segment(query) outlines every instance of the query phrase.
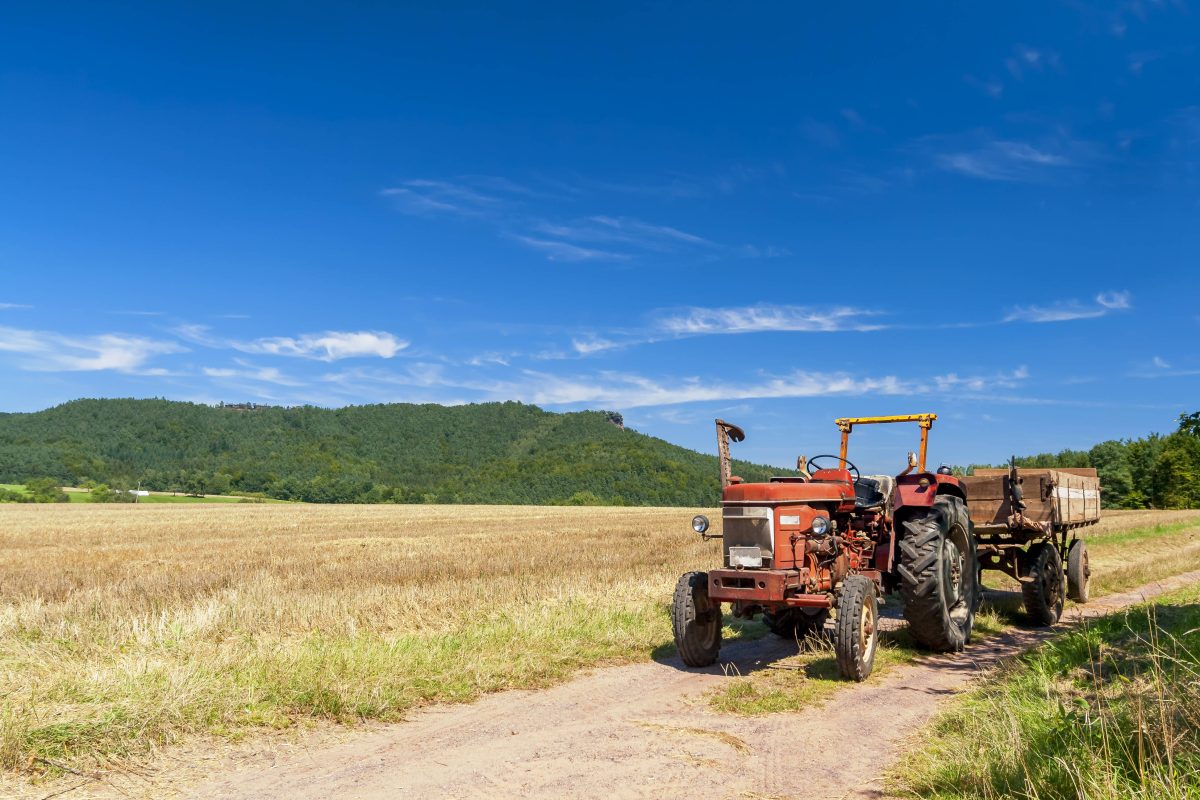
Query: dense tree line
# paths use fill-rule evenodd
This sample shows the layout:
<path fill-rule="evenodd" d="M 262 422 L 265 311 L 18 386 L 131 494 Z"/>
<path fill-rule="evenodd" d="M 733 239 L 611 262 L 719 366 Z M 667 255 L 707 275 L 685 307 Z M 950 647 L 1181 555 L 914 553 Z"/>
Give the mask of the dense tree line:
<path fill-rule="evenodd" d="M 1200 508 L 1200 412 L 1180 415 L 1178 430 L 1168 435 L 1152 434 L 1144 438 L 1101 442 L 1088 450 L 1069 450 L 1016 458 L 1017 465 L 1031 467 L 1091 467 L 1096 469 L 1101 481 L 1103 505 L 1109 508 Z"/>
<path fill-rule="evenodd" d="M 312 502 L 479 503 L 614 505 L 712 505 L 719 495 L 716 459 L 621 427 L 619 414 L 598 411 L 558 414 L 515 402 L 455 406 L 394 404 L 325 409 L 313 407 L 241 409 L 159 400 L 80 400 L 31 414 L 0 414 L 0 482 L 21 483 L 36 475 L 56 486 L 104 485 L 116 489 L 141 488 L 195 494 L 235 493 Z M 736 461 L 736 472 L 751 481 L 788 471 Z"/>

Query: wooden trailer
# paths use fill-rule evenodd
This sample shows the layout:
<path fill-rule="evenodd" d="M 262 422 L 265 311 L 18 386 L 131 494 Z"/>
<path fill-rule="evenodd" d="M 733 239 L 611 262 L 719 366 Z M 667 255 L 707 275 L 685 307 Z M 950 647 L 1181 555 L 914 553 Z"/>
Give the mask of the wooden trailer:
<path fill-rule="evenodd" d="M 1081 603 L 1087 601 L 1090 572 L 1086 547 L 1079 530 L 1100 521 L 1100 485 L 1095 469 L 1062 469 L 1020 468 L 1013 466 L 1007 469 L 977 469 L 973 475 L 962 478 L 976 538 L 979 568 L 1003 571 L 1020 582 L 1026 612 L 1039 624 L 1053 625 L 1062 613 L 1064 596 Z"/>

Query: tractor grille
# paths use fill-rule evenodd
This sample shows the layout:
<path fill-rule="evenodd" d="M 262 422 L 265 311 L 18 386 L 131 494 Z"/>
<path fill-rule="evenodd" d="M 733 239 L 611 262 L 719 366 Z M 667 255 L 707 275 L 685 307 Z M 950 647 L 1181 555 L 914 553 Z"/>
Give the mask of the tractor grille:
<path fill-rule="evenodd" d="M 771 567 L 773 563 L 773 510 L 768 507 L 726 507 L 723 511 L 723 532 L 725 563 L 727 567 L 745 566 L 751 549 L 757 549 L 761 555 L 763 567 Z M 734 552 L 735 558 L 731 558 L 731 548 Z"/>

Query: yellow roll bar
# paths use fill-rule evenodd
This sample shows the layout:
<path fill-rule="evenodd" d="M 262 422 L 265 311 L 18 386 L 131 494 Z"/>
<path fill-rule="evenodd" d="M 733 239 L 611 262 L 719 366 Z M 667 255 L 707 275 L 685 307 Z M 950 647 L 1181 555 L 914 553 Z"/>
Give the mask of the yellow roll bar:
<path fill-rule="evenodd" d="M 914 422 L 920 423 L 921 433 L 919 456 L 919 471 L 925 472 L 929 429 L 937 418 L 935 413 L 922 414 L 849 418 L 836 418 L 835 423 L 841 432 L 841 444 L 839 458 L 844 469 L 847 456 L 849 435 L 855 425 L 887 423 Z"/>

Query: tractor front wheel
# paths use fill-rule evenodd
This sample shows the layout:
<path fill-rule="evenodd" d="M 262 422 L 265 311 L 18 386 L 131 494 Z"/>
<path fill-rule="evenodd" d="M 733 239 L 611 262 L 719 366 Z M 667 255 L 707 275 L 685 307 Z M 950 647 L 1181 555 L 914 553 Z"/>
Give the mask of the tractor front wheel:
<path fill-rule="evenodd" d="M 719 603 L 713 603 L 708 597 L 708 577 L 706 572 L 686 572 L 679 580 L 673 597 L 672 614 L 674 638 L 677 650 L 684 664 L 691 667 L 705 667 L 715 662 L 720 651 L 722 618 Z"/>
<path fill-rule="evenodd" d="M 1021 584 L 1024 605 L 1027 613 L 1035 624 L 1043 626 L 1054 625 L 1060 618 L 1064 603 L 1064 579 L 1062 559 L 1058 549 L 1050 542 L 1041 542 L 1032 546 L 1027 554 L 1025 574 Z"/>
<path fill-rule="evenodd" d="M 878 643 L 878 609 L 874 584 L 863 575 L 852 575 L 843 582 L 837 608 L 835 654 L 839 670 L 844 677 L 857 681 L 863 681 L 871 674 Z"/>
<path fill-rule="evenodd" d="M 904 612 L 912 637 L 924 647 L 937 651 L 960 651 L 970 642 L 979 590 L 976 545 L 971 524 L 963 500 L 953 495 L 936 496 L 933 508 L 916 514 L 904 523 L 905 533 L 899 541 L 900 561 L 897 568 L 901 577 Z"/>
<path fill-rule="evenodd" d="M 1086 545 L 1082 539 L 1077 539 L 1071 545 L 1068 551 L 1067 564 L 1067 574 L 1068 598 L 1078 603 L 1086 603 L 1089 598 L 1090 568 Z"/>

